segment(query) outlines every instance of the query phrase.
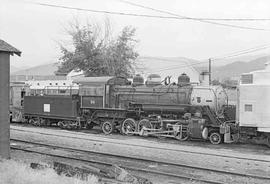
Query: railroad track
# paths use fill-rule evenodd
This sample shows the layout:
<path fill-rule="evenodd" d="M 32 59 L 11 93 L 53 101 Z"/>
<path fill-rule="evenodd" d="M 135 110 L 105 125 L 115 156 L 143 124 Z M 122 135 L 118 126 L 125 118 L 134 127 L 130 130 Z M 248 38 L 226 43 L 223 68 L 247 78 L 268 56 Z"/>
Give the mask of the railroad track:
<path fill-rule="evenodd" d="M 101 153 L 93 151 L 66 147 L 36 142 L 22 140 L 16 139 L 11 139 L 11 149 L 40 154 L 55 157 L 79 161 L 94 164 L 109 166 L 116 164 L 123 168 L 127 170 L 145 173 L 167 177 L 180 180 L 188 180 L 195 181 L 200 183 L 219 184 L 224 184 L 229 182 L 228 179 L 232 179 L 229 183 L 241 183 L 238 181 L 242 181 L 247 179 L 256 181 L 256 183 L 267 183 L 270 181 L 270 177 L 232 172 L 223 170 L 219 170 L 207 168 L 176 163 L 173 163 L 169 161 L 157 161 L 152 159 L 146 158 L 133 157 L 125 156 L 121 156 L 113 154 L 105 153 Z M 74 155 L 66 154 L 59 154 L 59 151 L 63 151 L 72 153 Z M 23 147 L 15 146 L 15 144 L 24 144 L 27 145 Z M 210 174 L 215 175 L 214 179 L 208 179 Z M 48 150 L 49 147 L 52 151 L 48 152 L 43 151 Z M 40 149 L 42 148 L 47 148 L 47 149 Z M 156 166 L 154 167 L 148 167 L 150 166 Z"/>
<path fill-rule="evenodd" d="M 100 140 L 88 138 L 86 137 L 82 138 L 78 137 L 78 134 L 82 136 L 86 136 L 87 134 L 79 132 L 65 132 L 65 134 L 75 135 L 77 136 L 62 135 L 58 135 L 50 133 L 41 132 L 37 132 L 28 130 L 24 130 L 13 128 L 10 129 L 13 130 L 24 132 L 28 132 L 37 134 L 53 136 L 58 137 L 62 137 L 75 139 L 80 140 L 93 141 L 101 143 L 109 143 L 119 145 L 123 145 L 136 147 L 145 148 L 149 148 L 157 150 L 180 152 L 185 153 L 199 155 L 205 155 L 218 157 L 223 158 L 230 158 L 248 161 L 253 161 L 270 163 L 270 160 L 265 159 L 251 158 L 235 156 L 231 155 L 227 155 L 211 153 L 205 153 L 195 151 L 191 151 L 182 149 L 160 148 L 160 147 L 151 146 L 147 145 L 147 146 L 137 144 L 133 144 L 122 142 L 116 142 L 108 140 Z M 104 138 L 103 135 L 102 138 Z M 116 140 L 118 139 L 113 139 Z"/>

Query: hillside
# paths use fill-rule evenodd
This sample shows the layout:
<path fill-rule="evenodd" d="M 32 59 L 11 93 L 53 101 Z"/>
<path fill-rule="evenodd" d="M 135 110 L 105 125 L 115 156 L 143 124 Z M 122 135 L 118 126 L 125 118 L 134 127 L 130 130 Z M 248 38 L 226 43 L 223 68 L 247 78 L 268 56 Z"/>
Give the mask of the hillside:
<path fill-rule="evenodd" d="M 54 72 L 57 71 L 59 64 L 57 63 L 49 63 L 51 64 L 46 64 L 33 67 L 22 70 L 17 71 L 12 73 L 12 75 L 42 75 L 40 76 L 49 75 L 54 75 Z"/>
<path fill-rule="evenodd" d="M 183 73 L 186 73 L 190 77 L 192 82 L 198 82 L 199 76 L 199 72 L 194 68 L 190 66 L 191 64 L 196 63 L 199 61 L 183 57 L 156 57 L 142 56 L 137 59 L 137 65 L 138 67 L 136 71 L 141 74 L 145 77 L 149 76 L 148 75 L 153 73 L 161 75 L 162 79 L 163 79 L 168 76 L 172 76 L 172 77 L 171 81 L 175 81 L 176 83 L 178 76 L 179 76 Z"/>
<path fill-rule="evenodd" d="M 192 63 L 197 63 L 198 61 L 192 59 L 181 57 L 150 57 L 142 56 L 137 59 L 137 63 L 136 72 L 141 74 L 145 77 L 151 73 L 155 73 L 159 74 L 164 78 L 169 75 L 173 77 L 173 81 L 176 81 L 178 76 L 184 73 L 188 74 L 194 82 L 198 82 L 198 73 L 196 70 L 189 66 Z M 59 64 L 57 63 L 54 63 L 50 64 L 42 65 L 14 72 L 12 75 L 54 75 L 55 70 L 56 71 Z"/>
<path fill-rule="evenodd" d="M 265 57 L 260 57 L 256 59 L 251 60 L 248 62 L 239 61 L 228 64 L 224 66 L 217 67 L 213 67 L 213 78 L 216 79 L 223 79 L 231 77 L 238 77 L 243 73 L 251 72 L 251 71 L 264 69 L 265 67 L 265 63 L 270 61 L 270 56 L 263 56 Z"/>
<path fill-rule="evenodd" d="M 10 72 L 11 74 L 20 70 L 21 69 L 13 66 L 10 66 Z"/>
<path fill-rule="evenodd" d="M 137 62 L 136 73 L 140 73 L 145 77 L 152 73 L 160 74 L 163 78 L 167 76 L 173 76 L 173 81 L 176 81 L 178 76 L 184 73 L 188 74 L 193 82 L 197 82 L 198 80 L 200 71 L 209 69 L 207 62 L 200 65 L 196 65 L 199 61 L 193 59 L 182 57 L 158 57 L 142 56 L 137 58 Z M 229 77 L 239 77 L 243 73 L 244 73 L 256 70 L 264 69 L 265 63 L 270 61 L 270 56 L 261 56 L 255 59 L 251 55 L 249 62 L 246 57 L 239 60 L 222 66 L 218 66 L 213 63 L 212 69 L 213 75 L 213 79 L 225 79 Z M 57 71 L 58 63 L 51 63 L 30 68 L 13 72 L 12 75 L 54 75 L 54 72 Z M 17 68 L 11 67 L 11 70 L 17 70 Z"/>

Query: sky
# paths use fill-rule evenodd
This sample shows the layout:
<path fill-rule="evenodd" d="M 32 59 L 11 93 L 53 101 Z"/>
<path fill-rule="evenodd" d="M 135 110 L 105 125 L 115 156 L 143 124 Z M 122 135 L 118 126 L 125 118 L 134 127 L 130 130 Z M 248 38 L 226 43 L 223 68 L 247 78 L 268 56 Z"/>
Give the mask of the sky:
<path fill-rule="evenodd" d="M 185 57 L 200 60 L 218 56 L 223 56 L 230 53 L 255 47 L 266 44 L 270 44 L 270 21 L 251 21 L 247 22 L 241 21 L 219 21 L 217 22 L 241 26 L 268 29 L 267 31 L 242 29 L 210 24 L 198 21 L 150 18 L 114 15 L 73 10 L 41 6 L 30 2 L 36 2 L 80 8 L 105 11 L 111 11 L 129 13 L 165 16 L 171 16 L 166 14 L 144 9 L 139 7 L 135 7 L 117 0 L 23 0 L 0 0 L 0 38 L 6 41 L 22 51 L 22 57 L 15 56 L 11 58 L 11 65 L 16 67 L 33 66 L 49 63 L 57 62 L 61 55 L 58 43 L 64 41 L 68 41 L 69 38 L 64 30 L 68 25 L 68 23 L 76 18 L 83 23 L 87 20 L 91 22 L 100 23 L 104 23 L 104 19 L 109 19 L 112 25 L 114 34 L 118 34 L 124 26 L 130 25 L 137 28 L 136 37 L 139 41 L 136 48 L 140 55 L 144 56 L 181 57 Z M 183 16 L 205 18 L 270 18 L 270 0 L 177 0 L 128 0 L 131 2 L 162 10 L 168 11 Z M 270 53 L 270 48 L 260 51 L 264 53 Z"/>

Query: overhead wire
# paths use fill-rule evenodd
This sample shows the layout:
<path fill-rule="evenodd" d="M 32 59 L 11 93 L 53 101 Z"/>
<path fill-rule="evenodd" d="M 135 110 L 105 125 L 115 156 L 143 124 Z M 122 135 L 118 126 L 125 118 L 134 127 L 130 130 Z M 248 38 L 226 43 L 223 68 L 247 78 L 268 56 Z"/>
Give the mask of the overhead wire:
<path fill-rule="evenodd" d="M 229 53 L 224 55 L 211 57 L 211 59 L 220 58 L 225 57 L 236 54 L 248 51 L 253 51 L 255 48 L 255 50 L 260 49 L 264 49 L 265 47 L 269 48 L 267 47 L 270 46 L 270 43 L 268 43 L 266 44 L 261 45 L 254 47 L 250 48 L 237 51 Z"/>
<path fill-rule="evenodd" d="M 236 28 L 242 29 L 255 30 L 266 31 L 270 31 L 270 29 L 257 28 L 251 27 L 242 26 L 229 24 L 223 23 L 215 22 L 208 20 L 200 19 L 192 17 L 185 16 L 174 13 L 167 11 L 158 9 L 143 5 L 139 4 L 124 0 L 116 0 L 123 3 L 130 4 L 128 5 L 139 7 L 145 9 L 151 10 L 156 12 L 163 13 L 174 16 L 181 18 L 189 19 L 190 20 L 197 21 L 205 23 L 217 25 Z"/>
<path fill-rule="evenodd" d="M 147 9 L 161 13 L 165 13 L 173 16 L 161 16 L 145 14 L 139 14 L 129 13 L 117 12 L 109 11 L 97 10 L 81 8 L 69 7 L 70 6 L 55 5 L 46 3 L 30 2 L 31 4 L 35 4 L 43 6 L 59 8 L 77 10 L 82 11 L 86 11 L 98 13 L 114 14 L 119 15 L 135 16 L 142 17 L 156 18 L 171 19 L 184 19 L 198 21 L 206 23 L 219 25 L 232 27 L 245 29 L 258 30 L 270 31 L 270 30 L 266 29 L 255 28 L 240 26 L 215 22 L 209 21 L 210 20 L 234 21 L 259 21 L 259 20 L 263 21 L 270 20 L 270 19 L 253 19 L 249 18 L 245 19 L 232 19 L 226 18 L 222 19 L 212 18 L 199 18 L 191 17 L 180 15 L 166 11 L 153 8 L 142 5 L 124 0 L 118 0 L 118 1 L 129 4 L 133 6 L 141 7 L 142 8 Z M 245 54 L 264 49 L 270 47 L 268 46 L 264 46 L 266 47 L 259 48 L 255 48 L 255 50 L 249 49 L 243 50 L 246 51 L 242 53 L 234 52 L 237 54 L 222 57 L 220 58 L 210 58 L 213 60 L 220 60 Z M 203 62 L 199 62 L 187 65 L 180 66 L 181 69 L 181 67 L 185 67 L 192 66 L 204 63 L 206 63 L 209 61 L 201 61 Z M 160 71 L 168 70 L 170 68 L 159 70 Z M 177 66 L 173 66 L 173 70 L 175 67 Z M 178 61 L 173 61 L 176 62 Z"/>
<path fill-rule="evenodd" d="M 141 17 L 154 18 L 167 19 L 188 20 L 198 21 L 206 23 L 218 25 L 243 29 L 255 30 L 266 31 L 270 31 L 270 29 L 257 28 L 251 27 L 241 26 L 216 22 L 212 22 L 211 20 L 220 21 L 270 21 L 270 17 L 269 19 L 266 18 L 262 19 L 256 18 L 258 19 L 245 18 L 247 19 L 233 19 L 225 18 L 221 19 L 213 18 L 198 18 L 190 17 L 179 15 L 165 11 L 152 8 L 144 6 L 129 2 L 130 1 L 118 0 L 120 1 L 134 6 L 138 6 L 142 8 L 145 8 L 160 12 L 161 13 L 166 13 L 174 16 L 160 16 L 158 15 L 140 14 L 131 13 L 117 12 L 112 11 L 98 10 L 81 8 L 59 5 L 44 3 L 35 2 L 31 2 L 29 3 L 44 6 L 58 8 L 76 10 L 81 11 L 85 11 L 97 13 L 101 13 L 118 15 L 131 16 Z"/>
<path fill-rule="evenodd" d="M 232 52 L 236 54 L 233 54 L 222 57 L 211 58 L 212 61 L 216 61 L 225 59 L 235 57 L 246 54 L 259 51 L 260 50 L 261 50 L 265 49 L 270 48 L 270 45 L 266 45 L 266 46 L 258 48 L 254 47 L 256 48 L 247 49 L 237 52 L 239 53 L 235 52 Z M 154 72 L 158 72 L 162 71 L 171 70 L 182 68 L 193 66 L 194 66 L 207 63 L 210 61 L 205 59 L 200 62 L 198 62 L 186 65 L 175 65 L 168 68 L 164 68 L 159 70 L 152 71 Z"/>
<path fill-rule="evenodd" d="M 266 44 L 265 44 L 250 48 L 237 51 L 229 53 L 224 55 L 211 57 L 211 60 L 214 61 L 220 60 L 232 57 L 237 57 L 237 53 L 238 54 L 242 55 L 246 53 L 246 52 L 249 53 L 248 51 L 252 51 L 253 52 L 265 49 L 270 47 L 270 43 Z M 152 59 L 162 62 L 162 61 L 165 62 L 163 61 L 170 62 L 179 63 L 179 59 L 178 61 L 176 56 L 175 60 L 174 58 L 173 60 L 165 57 L 166 58 L 158 57 L 149 57 Z M 207 60 L 208 63 L 208 59 L 207 59 L 204 59 L 205 63 Z M 184 61 L 186 63 L 191 61 Z M 175 66 L 180 66 L 178 65 L 172 65 Z M 181 61 L 183 61 L 182 59 Z M 182 62 L 181 64 L 183 64 Z M 199 64 L 201 64 L 200 62 Z"/>
<path fill-rule="evenodd" d="M 201 20 L 206 20 L 221 21 L 270 21 L 270 18 L 198 18 L 194 17 L 194 19 Z M 173 18 L 175 17 L 170 17 Z"/>
<path fill-rule="evenodd" d="M 237 54 L 235 54 L 228 56 L 217 58 L 216 58 L 211 59 L 214 61 L 221 60 L 229 58 L 236 57 L 242 55 L 247 54 L 258 51 L 266 49 L 270 47 L 270 46 L 266 46 L 266 47 L 256 49 L 249 51 L 244 52 Z"/>
<path fill-rule="evenodd" d="M 98 13 L 112 14 L 117 15 L 131 16 L 142 17 L 154 18 L 169 19 L 179 19 L 178 17 L 166 16 L 151 15 L 147 14 L 138 14 L 132 13 L 116 12 L 112 11 L 98 10 L 91 9 L 79 8 L 67 6 L 59 5 L 57 5 L 45 3 L 31 2 L 31 4 L 34 4 L 44 6 L 57 8 L 68 9 L 82 11 L 84 11 Z"/>
<path fill-rule="evenodd" d="M 232 57 L 237 57 L 239 53 L 241 55 L 242 55 L 246 53 L 249 53 L 249 51 L 255 52 L 256 51 L 262 50 L 270 47 L 270 43 L 269 43 L 267 44 L 266 44 L 250 48 L 234 52 L 229 53 L 224 55 L 211 57 L 212 62 L 213 61 L 220 60 Z M 179 63 L 179 60 L 177 60 L 177 56 L 175 59 L 164 58 L 160 57 L 162 58 L 154 57 L 150 57 L 150 58 L 161 62 L 163 61 L 170 62 Z M 186 63 L 190 61 L 184 61 Z M 173 66 L 177 66 L 179 65 L 175 65 Z M 207 60 L 206 58 L 205 60 Z M 182 59 L 181 61 L 183 61 Z"/>

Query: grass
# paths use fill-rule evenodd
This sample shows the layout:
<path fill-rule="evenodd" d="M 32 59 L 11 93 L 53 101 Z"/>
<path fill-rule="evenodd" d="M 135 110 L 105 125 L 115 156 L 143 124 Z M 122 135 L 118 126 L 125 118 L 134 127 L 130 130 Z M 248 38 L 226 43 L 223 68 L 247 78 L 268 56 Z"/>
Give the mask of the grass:
<path fill-rule="evenodd" d="M 1 160 L 0 158 L 0 184 L 95 184 L 99 183 L 97 178 L 93 176 L 89 177 L 87 181 L 83 181 L 76 178 L 67 177 L 63 176 L 57 175 L 53 169 L 49 169 L 35 170 L 31 168 L 30 167 L 30 166 L 24 163 L 12 160 Z"/>

